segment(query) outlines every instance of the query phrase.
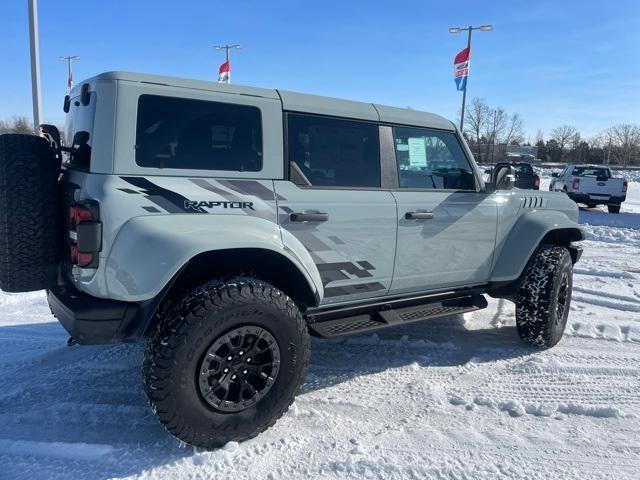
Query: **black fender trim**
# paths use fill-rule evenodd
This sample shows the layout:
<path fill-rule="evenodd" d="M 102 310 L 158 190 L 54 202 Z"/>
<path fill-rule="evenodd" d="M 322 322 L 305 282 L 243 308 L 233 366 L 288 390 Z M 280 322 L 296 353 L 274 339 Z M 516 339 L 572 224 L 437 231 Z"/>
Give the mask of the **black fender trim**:
<path fill-rule="evenodd" d="M 51 311 L 69 334 L 76 339 L 79 344 L 86 345 L 106 344 L 120 342 L 134 342 L 142 338 L 150 322 L 161 303 L 184 268 L 184 265 L 164 287 L 158 295 L 150 300 L 139 302 L 129 302 L 98 298 L 77 290 L 75 286 L 65 278 L 59 279 L 59 285 L 47 290 L 47 298 Z"/>

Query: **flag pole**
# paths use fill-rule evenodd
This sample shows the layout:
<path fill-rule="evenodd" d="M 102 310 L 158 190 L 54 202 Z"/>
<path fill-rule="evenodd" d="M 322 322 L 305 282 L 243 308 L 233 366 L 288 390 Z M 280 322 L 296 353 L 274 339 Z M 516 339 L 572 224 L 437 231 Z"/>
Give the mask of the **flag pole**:
<path fill-rule="evenodd" d="M 464 86 L 460 122 L 460 131 L 463 132 L 466 100 L 466 96 L 468 80 L 470 70 L 471 46 L 472 30 L 489 31 L 493 31 L 493 25 L 483 25 L 475 27 L 471 25 L 467 27 L 453 27 L 449 28 L 449 33 L 456 34 L 466 31 L 468 32 L 467 45 L 467 74 L 464 79 Z"/>
<path fill-rule="evenodd" d="M 29 20 L 30 47 L 31 67 L 32 93 L 33 113 L 34 131 L 38 131 L 40 123 L 42 107 L 41 102 L 40 70 L 39 47 L 38 14 L 38 9 L 37 0 L 29 0 L 28 6 Z"/>
<path fill-rule="evenodd" d="M 460 131 L 463 132 L 464 119 L 466 100 L 466 96 L 469 80 L 469 75 L 467 75 L 465 82 L 465 87 L 463 91 L 460 124 Z M 471 49 L 470 51 L 471 43 L 471 39 L 473 27 L 469 25 L 468 30 L 468 38 L 467 47 L 469 54 L 468 61 L 470 67 L 470 63 Z"/>
<path fill-rule="evenodd" d="M 59 59 L 67 62 L 68 77 L 67 78 L 67 89 L 68 93 L 71 93 L 72 85 L 73 87 L 72 66 L 72 62 L 79 59 L 80 57 L 76 55 L 73 55 L 69 56 L 59 56 Z"/>
<path fill-rule="evenodd" d="M 229 66 L 230 54 L 230 50 L 233 49 L 240 49 L 242 45 L 236 44 L 227 44 L 225 45 L 214 45 L 214 49 L 216 50 L 220 50 L 224 49 L 225 51 L 225 59 L 226 59 L 225 63 Z M 229 70 L 226 83 L 231 83 L 230 78 L 231 71 Z"/>

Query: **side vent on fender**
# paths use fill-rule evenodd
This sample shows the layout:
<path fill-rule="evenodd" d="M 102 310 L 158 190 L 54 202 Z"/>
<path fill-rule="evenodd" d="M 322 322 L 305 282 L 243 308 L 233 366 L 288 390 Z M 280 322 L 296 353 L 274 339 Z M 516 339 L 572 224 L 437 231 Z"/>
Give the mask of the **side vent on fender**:
<path fill-rule="evenodd" d="M 529 196 L 521 198 L 521 210 L 527 210 L 532 209 L 541 208 L 545 206 L 545 202 L 543 197 L 537 196 Z"/>

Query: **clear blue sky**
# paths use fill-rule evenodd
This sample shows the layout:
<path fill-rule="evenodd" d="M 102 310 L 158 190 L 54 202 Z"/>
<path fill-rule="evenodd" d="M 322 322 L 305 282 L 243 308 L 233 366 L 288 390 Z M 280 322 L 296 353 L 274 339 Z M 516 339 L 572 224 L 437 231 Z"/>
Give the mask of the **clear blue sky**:
<path fill-rule="evenodd" d="M 214 80 L 223 55 L 211 49 L 213 43 L 232 42 L 244 45 L 232 60 L 234 83 L 298 91 L 433 111 L 455 119 L 462 95 L 455 90 L 452 63 L 454 55 L 465 46 L 465 35 L 449 35 L 447 27 L 489 23 L 496 25 L 492 33 L 475 32 L 468 95 L 486 98 L 490 104 L 522 114 L 529 135 L 541 128 L 546 134 L 559 123 L 575 124 L 587 137 L 612 124 L 622 122 L 640 123 L 640 0 L 615 1 L 436 1 L 279 1 L 159 0 L 101 1 L 88 0 L 40 1 L 41 58 L 44 119 L 62 124 L 62 98 L 65 92 L 66 66 L 56 58 L 64 53 L 82 56 L 75 66 L 76 81 L 108 70 L 125 70 Z M 31 116 L 27 0 L 3 1 L 0 40 L 0 119 L 16 114 Z"/>

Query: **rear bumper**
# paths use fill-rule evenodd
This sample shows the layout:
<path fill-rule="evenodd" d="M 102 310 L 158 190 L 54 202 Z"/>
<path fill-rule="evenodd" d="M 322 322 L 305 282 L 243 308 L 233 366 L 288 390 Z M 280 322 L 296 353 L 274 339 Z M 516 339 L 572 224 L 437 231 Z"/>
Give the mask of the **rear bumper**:
<path fill-rule="evenodd" d="M 591 194 L 579 193 L 570 192 L 568 195 L 573 201 L 577 203 L 594 204 L 598 205 L 599 204 L 620 204 L 626 200 L 626 196 L 610 196 L 606 199 L 600 198 L 596 199 L 592 198 Z"/>
<path fill-rule="evenodd" d="M 143 305 L 137 303 L 100 299 L 78 291 L 70 283 L 52 288 L 47 293 L 47 299 L 52 312 L 69 334 L 81 344 L 103 344 L 124 341 L 134 341 L 141 336 L 142 313 L 144 310 Z"/>

